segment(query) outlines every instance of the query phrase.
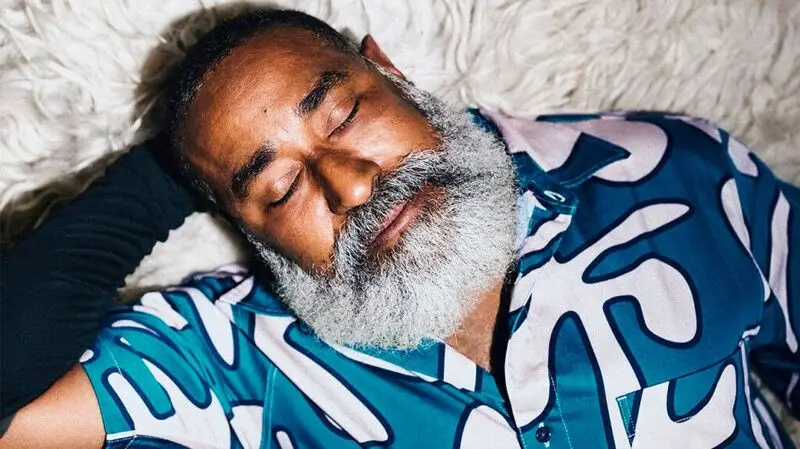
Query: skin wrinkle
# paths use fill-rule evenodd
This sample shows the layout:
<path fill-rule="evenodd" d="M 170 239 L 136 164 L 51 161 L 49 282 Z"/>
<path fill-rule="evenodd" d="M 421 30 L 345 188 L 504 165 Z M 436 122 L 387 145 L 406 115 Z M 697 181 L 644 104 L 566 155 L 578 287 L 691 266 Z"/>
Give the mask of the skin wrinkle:
<path fill-rule="evenodd" d="M 411 348 L 430 338 L 446 339 L 461 328 L 458 341 L 466 355 L 488 369 L 489 349 L 499 294 L 497 288 L 513 258 L 516 214 L 516 193 L 510 159 L 499 141 L 479 128 L 464 112 L 450 107 L 406 82 L 370 38 L 364 41 L 366 59 L 341 53 L 320 43 L 311 33 L 298 29 L 262 32 L 231 52 L 206 78 L 187 115 L 184 154 L 220 196 L 222 206 L 247 236 L 276 279 L 280 298 L 325 341 L 360 346 Z M 425 186 L 418 213 L 404 233 L 388 247 L 372 253 L 371 242 L 389 211 L 397 204 L 416 198 Z M 267 139 L 274 145 L 274 159 L 250 180 L 245 201 L 235 201 L 231 179 Z M 296 182 L 293 194 L 278 206 L 271 205 Z M 357 101 L 357 113 L 348 127 L 333 133 L 351 114 Z M 305 103 L 307 114 L 298 114 L 300 103 Z M 347 73 L 346 77 L 322 74 Z M 475 308 L 475 317 L 465 320 Z"/>

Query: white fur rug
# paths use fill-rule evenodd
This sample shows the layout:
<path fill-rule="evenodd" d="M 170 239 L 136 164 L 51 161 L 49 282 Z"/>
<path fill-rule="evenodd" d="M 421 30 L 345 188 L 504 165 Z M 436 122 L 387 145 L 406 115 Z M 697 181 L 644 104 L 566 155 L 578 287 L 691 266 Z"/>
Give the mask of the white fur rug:
<path fill-rule="evenodd" d="M 297 0 L 271 3 L 312 12 L 358 39 L 369 31 L 414 82 L 455 102 L 501 109 L 514 114 L 528 116 L 555 111 L 593 111 L 605 109 L 659 109 L 702 116 L 721 123 L 753 148 L 785 178 L 800 183 L 800 3 L 796 0 L 644 0 L 445 0 L 435 1 Z M 107 157 L 152 134 L 155 129 L 140 117 L 153 106 L 165 68 L 180 57 L 182 47 L 230 11 L 197 12 L 226 2 L 203 0 L 0 0 L 0 201 L 5 239 L 11 242 L 37 222 L 53 202 L 74 195 L 111 160 Z M 175 283 L 188 273 L 236 260 L 239 256 L 235 240 L 208 215 L 194 215 L 150 256 L 128 280 L 128 291 Z"/>

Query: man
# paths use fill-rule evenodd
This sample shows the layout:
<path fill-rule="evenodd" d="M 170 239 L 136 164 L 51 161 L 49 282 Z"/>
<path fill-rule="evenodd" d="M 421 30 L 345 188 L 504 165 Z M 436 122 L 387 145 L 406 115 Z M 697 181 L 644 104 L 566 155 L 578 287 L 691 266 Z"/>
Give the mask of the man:
<path fill-rule="evenodd" d="M 727 133 L 701 120 L 660 114 L 564 115 L 522 121 L 496 113 L 454 110 L 408 83 L 369 37 L 359 54 L 347 40 L 324 24 L 299 12 L 257 12 L 228 21 L 206 35 L 186 57 L 173 93 L 168 134 L 183 173 L 206 198 L 241 228 L 267 271 L 230 267 L 194 277 L 178 288 L 147 294 L 137 304 L 111 312 L 93 348 L 51 389 L 18 413 L 0 447 L 85 447 L 112 447 L 461 447 L 638 448 L 787 447 L 792 445 L 750 381 L 749 362 L 758 364 L 767 383 L 793 407 L 797 377 L 796 300 L 799 190 L 775 179 L 766 166 Z"/>

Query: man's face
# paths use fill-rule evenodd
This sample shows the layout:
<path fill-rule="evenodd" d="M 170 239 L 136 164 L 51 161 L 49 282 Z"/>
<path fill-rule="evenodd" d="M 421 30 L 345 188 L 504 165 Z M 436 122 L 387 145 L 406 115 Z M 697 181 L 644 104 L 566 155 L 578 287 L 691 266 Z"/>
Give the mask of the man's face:
<path fill-rule="evenodd" d="M 188 115 L 185 154 L 211 184 L 222 204 L 239 225 L 275 278 L 275 293 L 319 336 L 330 343 L 409 349 L 430 338 L 445 338 L 455 331 L 478 297 L 502 278 L 513 257 L 516 222 L 516 192 L 510 159 L 501 142 L 473 122 L 469 116 L 395 76 L 397 72 L 379 51 L 371 51 L 380 66 L 333 51 L 305 32 L 284 30 L 260 36 L 231 52 L 205 80 Z"/>
<path fill-rule="evenodd" d="M 329 267 L 336 239 L 351 210 L 368 202 L 378 179 L 395 168 L 405 157 L 416 151 L 435 147 L 437 138 L 428 122 L 418 110 L 403 99 L 395 86 L 362 59 L 342 53 L 325 45 L 309 32 L 297 29 L 280 29 L 257 36 L 234 50 L 206 77 L 188 114 L 184 147 L 187 157 L 210 183 L 225 209 L 253 235 L 309 271 L 322 271 Z M 404 226 L 394 226 L 373 243 L 375 252 L 388 250 L 398 240 Z M 406 225 L 413 220 L 413 210 L 404 215 L 401 225 Z"/>

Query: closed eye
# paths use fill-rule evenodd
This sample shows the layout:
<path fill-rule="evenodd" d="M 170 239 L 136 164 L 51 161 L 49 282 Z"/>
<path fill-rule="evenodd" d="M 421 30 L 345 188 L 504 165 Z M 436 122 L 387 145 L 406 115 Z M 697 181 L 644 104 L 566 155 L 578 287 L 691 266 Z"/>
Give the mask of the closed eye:
<path fill-rule="evenodd" d="M 352 123 L 356 116 L 358 112 L 360 104 L 360 100 L 356 100 L 352 109 L 348 116 L 345 119 L 338 127 L 331 132 L 330 136 L 334 136 L 339 133 L 343 131 Z"/>
<path fill-rule="evenodd" d="M 294 179 L 288 190 L 286 192 L 281 198 L 268 204 L 268 207 L 272 208 L 277 207 L 287 202 L 295 192 L 299 183 L 300 175 L 298 174 Z"/>

